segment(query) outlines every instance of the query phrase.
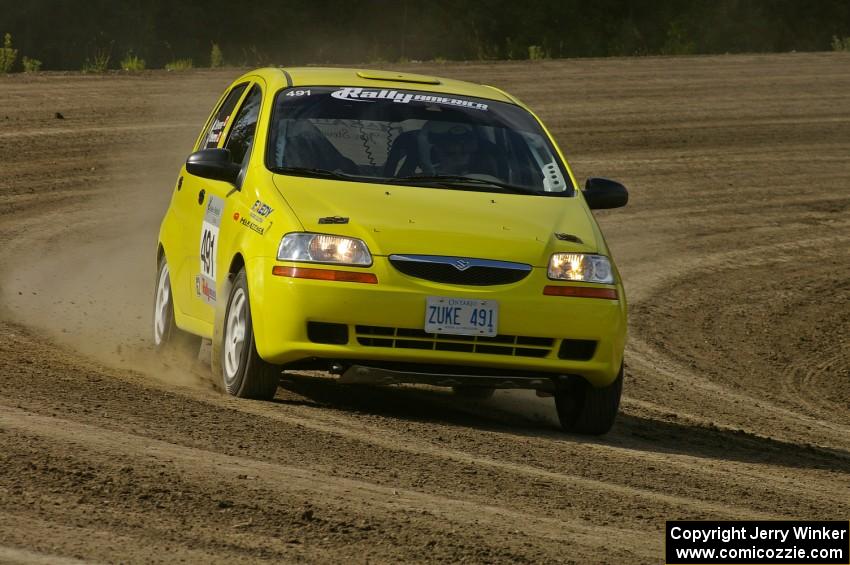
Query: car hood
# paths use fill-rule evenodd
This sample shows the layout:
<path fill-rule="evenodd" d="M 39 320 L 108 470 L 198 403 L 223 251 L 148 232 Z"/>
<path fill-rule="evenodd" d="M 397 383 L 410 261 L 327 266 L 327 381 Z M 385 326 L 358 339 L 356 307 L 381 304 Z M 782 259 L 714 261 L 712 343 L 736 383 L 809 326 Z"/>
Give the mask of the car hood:
<path fill-rule="evenodd" d="M 516 261 L 542 267 L 547 265 L 549 256 L 554 251 L 597 252 L 599 245 L 592 217 L 579 199 L 508 194 L 364 183 L 275 175 L 273 182 L 307 231 L 351 236 L 365 240 L 373 255 L 408 254 L 444 255 Z M 348 218 L 347 223 L 320 223 L 320 218 Z M 558 239 L 557 233 L 568 239 Z"/>

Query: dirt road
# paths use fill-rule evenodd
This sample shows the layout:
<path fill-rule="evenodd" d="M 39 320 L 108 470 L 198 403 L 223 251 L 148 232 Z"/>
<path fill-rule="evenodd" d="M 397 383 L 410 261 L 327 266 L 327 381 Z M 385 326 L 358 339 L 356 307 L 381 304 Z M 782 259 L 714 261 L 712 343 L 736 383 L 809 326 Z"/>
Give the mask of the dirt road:
<path fill-rule="evenodd" d="M 237 73 L 233 70 L 98 76 L 53 74 L 0 76 L 0 496 L 0 562 L 50 563 L 105 562 L 391 561 L 548 562 L 660 562 L 665 519 L 848 519 L 850 513 L 850 87 L 850 54 L 838 53 L 409 66 L 419 71 L 500 85 L 526 101 L 551 126 L 578 177 L 609 176 L 627 184 L 633 198 L 626 209 L 598 214 L 624 278 L 631 316 L 623 413 L 611 434 L 595 440 L 559 433 L 550 399 L 510 392 L 477 404 L 428 389 L 342 388 L 329 380 L 286 375 L 274 403 L 234 400 L 210 389 L 202 362 L 186 368 L 153 360 L 148 349 L 156 232 L 179 167 L 217 95 Z"/>

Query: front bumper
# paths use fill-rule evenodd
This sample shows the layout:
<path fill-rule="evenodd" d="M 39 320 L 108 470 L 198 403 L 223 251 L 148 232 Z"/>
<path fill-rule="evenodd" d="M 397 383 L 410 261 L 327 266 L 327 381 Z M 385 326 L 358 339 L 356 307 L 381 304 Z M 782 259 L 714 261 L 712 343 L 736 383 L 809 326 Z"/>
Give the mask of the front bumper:
<path fill-rule="evenodd" d="M 622 362 L 626 333 L 626 303 L 622 287 L 618 285 L 619 300 L 543 295 L 544 285 L 555 284 L 546 277 L 546 269 L 536 268 L 522 281 L 508 285 L 473 287 L 435 283 L 401 274 L 383 257 L 374 257 L 374 264 L 366 270 L 377 274 L 378 284 L 297 279 L 272 275 L 272 266 L 285 264 L 269 258 L 254 258 L 246 264 L 256 345 L 259 355 L 270 363 L 285 364 L 316 358 L 323 359 L 487 368 L 528 373 L 581 375 L 595 386 L 606 386 L 615 380 Z M 464 351 L 441 350 L 440 340 L 421 335 L 409 339 L 417 342 L 417 348 L 399 345 L 410 341 L 400 339 L 399 334 L 417 336 L 424 327 L 426 296 L 438 296 L 495 300 L 499 303 L 499 336 L 513 336 L 513 344 L 482 343 Z M 307 322 L 344 323 L 348 328 L 348 341 L 344 344 L 315 343 L 308 338 Z M 563 339 L 595 341 L 597 345 L 590 358 L 583 360 L 558 358 Z M 367 328 L 393 329 L 393 339 L 378 339 Z M 551 347 L 542 346 L 533 338 L 551 338 Z"/>

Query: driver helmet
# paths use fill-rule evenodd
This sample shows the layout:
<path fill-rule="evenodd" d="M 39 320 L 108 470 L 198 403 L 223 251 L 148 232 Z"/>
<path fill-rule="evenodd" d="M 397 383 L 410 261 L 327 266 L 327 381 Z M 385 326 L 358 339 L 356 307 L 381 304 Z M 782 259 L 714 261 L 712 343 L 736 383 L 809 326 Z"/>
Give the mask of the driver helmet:
<path fill-rule="evenodd" d="M 444 122 L 429 122 L 428 139 L 434 150 L 438 168 L 457 173 L 465 172 L 473 155 L 477 149 L 478 144 L 476 135 L 471 125 L 462 123 Z"/>

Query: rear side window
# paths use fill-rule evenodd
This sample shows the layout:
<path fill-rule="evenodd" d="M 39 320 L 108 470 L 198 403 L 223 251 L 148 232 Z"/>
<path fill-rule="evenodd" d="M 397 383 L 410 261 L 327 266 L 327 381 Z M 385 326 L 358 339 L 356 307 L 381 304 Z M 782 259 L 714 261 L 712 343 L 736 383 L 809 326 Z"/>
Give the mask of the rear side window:
<path fill-rule="evenodd" d="M 255 136 L 262 94 L 261 89 L 255 85 L 249 93 L 237 114 L 229 133 L 225 148 L 230 150 L 233 163 L 243 164 L 248 155 Z"/>
<path fill-rule="evenodd" d="M 237 104 L 248 84 L 244 83 L 233 88 L 222 103 L 208 127 L 203 137 L 200 145 L 200 149 L 216 148 L 222 134 L 230 120 L 232 114 Z"/>

